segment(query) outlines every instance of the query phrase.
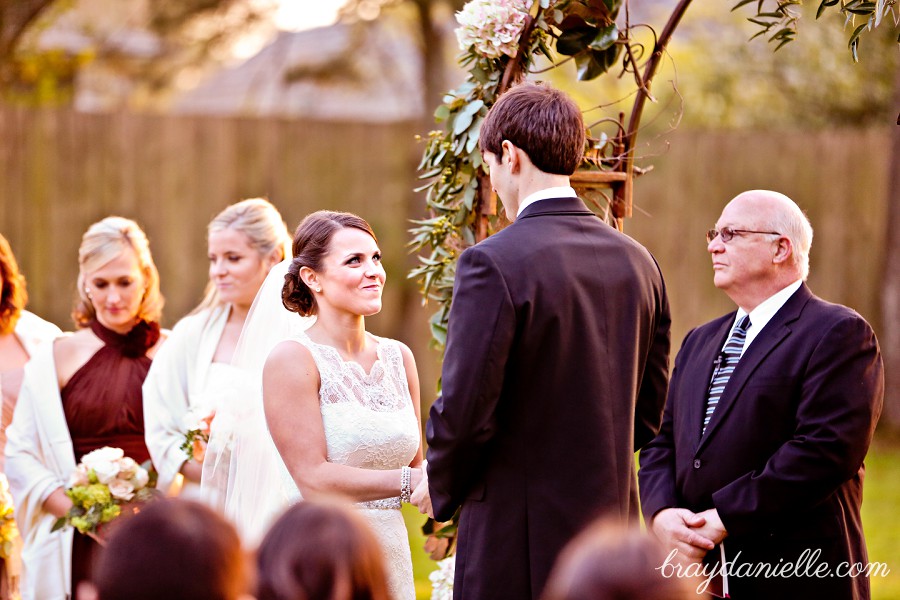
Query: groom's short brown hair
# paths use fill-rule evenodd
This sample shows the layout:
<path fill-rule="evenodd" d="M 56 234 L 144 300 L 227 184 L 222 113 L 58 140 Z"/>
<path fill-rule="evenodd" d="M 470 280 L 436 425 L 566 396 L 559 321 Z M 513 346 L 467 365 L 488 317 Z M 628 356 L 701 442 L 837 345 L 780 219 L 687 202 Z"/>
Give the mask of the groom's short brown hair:
<path fill-rule="evenodd" d="M 507 140 L 526 153 L 537 168 L 548 174 L 572 175 L 582 160 L 586 135 L 581 111 L 572 99 L 563 92 L 548 85 L 525 82 L 512 88 L 501 96 L 489 111 L 480 129 L 479 145 L 482 152 L 490 152 L 499 158 L 502 154 L 502 141 Z"/>

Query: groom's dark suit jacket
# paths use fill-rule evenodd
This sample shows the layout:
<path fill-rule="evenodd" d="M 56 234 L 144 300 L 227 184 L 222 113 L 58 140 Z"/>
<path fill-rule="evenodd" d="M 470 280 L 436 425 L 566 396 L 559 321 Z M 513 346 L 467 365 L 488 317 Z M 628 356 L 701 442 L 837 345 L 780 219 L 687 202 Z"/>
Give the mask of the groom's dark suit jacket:
<path fill-rule="evenodd" d="M 883 402 L 883 368 L 877 341 L 868 323 L 851 309 L 820 300 L 803 284 L 773 317 L 746 350 L 725 389 L 705 433 L 701 436 L 703 413 L 714 364 L 735 319 L 734 312 L 688 333 L 675 361 L 662 428 L 658 436 L 640 453 L 640 483 L 643 514 L 647 520 L 666 507 L 684 507 L 696 512 L 716 507 L 728 533 L 725 544 L 728 561 L 740 551 L 739 564 L 795 562 L 805 549 L 822 551 L 809 573 L 820 563 L 867 562 L 860 512 L 865 458 Z M 793 577 L 729 578 L 733 598 L 801 598 L 832 599 L 869 598 L 869 587 L 866 577 L 797 578 Z"/>
<path fill-rule="evenodd" d="M 461 505 L 454 597 L 469 600 L 538 598 L 560 548 L 599 513 L 611 513 L 623 521 L 638 518 L 633 451 L 652 439 L 659 427 L 667 382 L 670 317 L 662 276 L 655 261 L 641 245 L 602 222 L 577 198 L 541 200 L 527 207 L 512 225 L 464 252 L 459 259 L 442 376 L 443 395 L 434 403 L 427 426 L 429 488 L 437 520 L 448 520 Z"/>

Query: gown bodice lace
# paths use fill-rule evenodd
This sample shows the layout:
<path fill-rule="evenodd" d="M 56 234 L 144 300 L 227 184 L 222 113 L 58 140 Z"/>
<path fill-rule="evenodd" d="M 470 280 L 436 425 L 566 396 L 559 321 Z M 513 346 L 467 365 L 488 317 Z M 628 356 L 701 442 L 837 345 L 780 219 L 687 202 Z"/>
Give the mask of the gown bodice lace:
<path fill-rule="evenodd" d="M 420 443 L 420 428 L 411 399 L 399 342 L 384 338 L 377 338 L 377 359 L 368 373 L 359 363 L 344 360 L 335 348 L 314 342 L 303 332 L 292 338 L 310 350 L 318 369 L 320 380 L 319 398 L 329 462 L 361 468 L 382 470 L 397 469 L 410 463 L 414 458 Z M 357 504 L 371 525 L 384 549 L 392 596 L 398 600 L 413 600 L 415 596 L 408 536 L 401 513 L 399 496 Z"/>

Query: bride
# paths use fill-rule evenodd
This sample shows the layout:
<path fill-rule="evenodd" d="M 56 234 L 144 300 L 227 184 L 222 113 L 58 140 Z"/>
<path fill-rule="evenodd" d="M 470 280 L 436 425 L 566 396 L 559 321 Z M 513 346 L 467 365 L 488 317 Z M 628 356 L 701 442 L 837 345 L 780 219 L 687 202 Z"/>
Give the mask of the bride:
<path fill-rule="evenodd" d="M 418 378 L 412 352 L 400 342 L 372 335 L 365 330 L 365 317 L 380 312 L 385 273 L 376 239 L 368 223 L 356 215 L 321 210 L 304 218 L 293 239 L 293 260 L 273 270 L 256 299 L 236 352 L 235 363 L 253 372 L 261 369 L 264 412 L 257 406 L 233 418 L 239 425 L 227 443 L 231 466 L 227 474 L 226 511 L 251 541 L 258 541 L 266 525 L 286 504 L 321 494 L 342 494 L 352 499 L 373 528 L 384 550 L 392 597 L 405 600 L 415 599 L 409 542 L 400 507 L 422 479 L 422 444 Z M 209 451 L 220 445 L 213 430 Z M 278 274 L 283 275 L 281 289 L 276 288 Z"/>

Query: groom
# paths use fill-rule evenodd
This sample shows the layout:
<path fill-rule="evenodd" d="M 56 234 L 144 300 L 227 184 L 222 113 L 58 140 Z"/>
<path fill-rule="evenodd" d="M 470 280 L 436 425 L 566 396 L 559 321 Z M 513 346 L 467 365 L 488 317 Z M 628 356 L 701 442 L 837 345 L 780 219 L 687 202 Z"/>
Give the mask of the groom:
<path fill-rule="evenodd" d="M 464 252 L 459 259 L 442 376 L 443 394 L 433 405 L 427 426 L 429 491 L 435 519 L 446 522 L 461 505 L 453 598 L 469 600 L 539 598 L 559 550 L 598 514 L 606 513 L 636 525 L 638 518 L 634 452 L 654 437 L 660 424 L 667 383 L 670 318 L 664 283 L 658 266 L 645 248 L 595 217 L 568 184 L 582 157 L 586 134 L 580 110 L 568 96 L 548 86 L 523 83 L 501 96 L 481 126 L 480 147 L 494 186 L 512 225 Z"/>

